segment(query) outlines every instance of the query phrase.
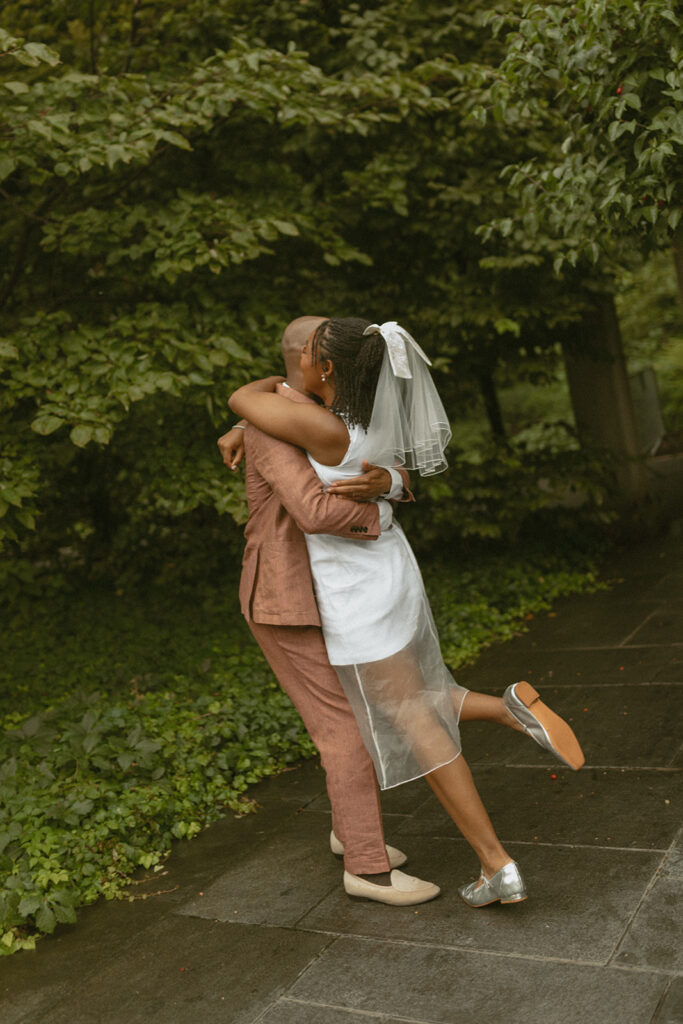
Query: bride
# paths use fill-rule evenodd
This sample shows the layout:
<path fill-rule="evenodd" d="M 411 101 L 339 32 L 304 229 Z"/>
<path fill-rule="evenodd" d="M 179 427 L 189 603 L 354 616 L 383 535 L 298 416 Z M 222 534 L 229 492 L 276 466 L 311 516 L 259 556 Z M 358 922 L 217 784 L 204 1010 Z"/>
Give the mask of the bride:
<path fill-rule="evenodd" d="M 381 534 L 374 542 L 318 534 L 305 536 L 328 655 L 350 702 L 383 790 L 423 775 L 480 860 L 480 879 L 459 889 L 460 895 L 472 906 L 525 900 L 526 890 L 519 868 L 499 842 L 461 751 L 459 721 L 488 719 L 527 733 L 575 770 L 583 763 L 583 754 L 570 727 L 539 700 L 536 691 L 526 682 L 510 685 L 502 698 L 472 693 L 457 684 L 443 662 L 437 634 L 415 556 L 388 502 L 379 501 Z M 413 338 L 394 321 L 379 325 L 356 317 L 324 320 L 310 335 L 300 355 L 304 386 L 321 404 L 295 403 L 273 392 L 282 377 L 271 377 L 245 385 L 230 396 L 230 409 L 268 434 L 304 448 L 322 483 L 333 491 L 336 483 L 360 474 L 364 460 L 379 465 L 402 465 L 426 475 L 446 469 L 444 451 L 450 438 L 448 420 L 428 370 L 429 360 Z M 351 894 L 361 894 L 366 884 L 392 884 L 384 875 L 358 879 L 345 872 L 345 888 Z"/>

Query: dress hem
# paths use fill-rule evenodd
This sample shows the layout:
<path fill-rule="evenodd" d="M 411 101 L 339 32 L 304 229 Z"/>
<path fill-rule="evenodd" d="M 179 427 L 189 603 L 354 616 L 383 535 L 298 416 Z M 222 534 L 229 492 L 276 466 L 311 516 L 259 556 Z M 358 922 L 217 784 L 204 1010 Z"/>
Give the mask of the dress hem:
<path fill-rule="evenodd" d="M 455 756 L 428 770 L 417 774 L 412 777 L 390 785 L 383 785 L 379 782 L 379 787 L 382 792 L 384 792 L 397 787 L 427 776 L 433 772 L 455 761 L 462 753 L 461 749 Z"/>

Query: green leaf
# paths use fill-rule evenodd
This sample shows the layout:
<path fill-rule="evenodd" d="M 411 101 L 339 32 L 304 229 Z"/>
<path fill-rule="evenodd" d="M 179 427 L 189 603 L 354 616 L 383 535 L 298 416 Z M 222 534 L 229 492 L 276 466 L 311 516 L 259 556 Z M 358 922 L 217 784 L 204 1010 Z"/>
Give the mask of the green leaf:
<path fill-rule="evenodd" d="M 44 897 L 35 894 L 26 896 L 20 901 L 18 908 L 19 913 L 23 916 L 28 916 L 34 914 L 36 910 L 44 904 Z"/>
<path fill-rule="evenodd" d="M 52 434 L 64 424 L 64 420 L 60 417 L 52 415 L 43 416 L 39 416 L 31 422 L 31 429 L 37 433 L 44 436 Z"/>
<path fill-rule="evenodd" d="M 15 95 L 20 95 L 29 92 L 29 87 L 25 82 L 19 81 L 8 81 L 3 83 L 4 87 L 10 92 Z"/>
<path fill-rule="evenodd" d="M 272 223 L 281 234 L 292 236 L 298 236 L 300 233 L 296 225 L 291 222 L 273 218 Z"/>
<path fill-rule="evenodd" d="M 76 911 L 74 907 L 68 904 L 54 903 L 54 911 L 56 918 L 59 923 L 63 923 L 72 924 L 76 922 Z"/>
<path fill-rule="evenodd" d="M 0 153 L 0 181 L 1 181 L 8 177 L 14 170 L 17 166 L 17 160 L 5 153 Z"/>
<path fill-rule="evenodd" d="M 60 59 L 59 54 L 54 51 L 49 49 L 45 44 L 30 42 L 25 44 L 24 49 L 30 56 L 50 65 L 55 66 L 60 63 Z"/>
<path fill-rule="evenodd" d="M 127 162 L 130 160 L 130 156 L 122 145 L 116 144 L 114 145 L 107 146 L 106 151 L 106 159 L 108 167 L 112 170 L 117 162 Z"/>
<path fill-rule="evenodd" d="M 0 359 L 14 359 L 18 357 L 18 351 L 16 347 L 9 342 L 0 339 Z"/>
<path fill-rule="evenodd" d="M 93 439 L 95 431 L 94 427 L 85 424 L 81 424 L 74 427 L 70 432 L 70 438 L 74 445 L 78 447 L 84 447 Z"/>
<path fill-rule="evenodd" d="M 35 916 L 36 924 L 40 931 L 45 933 L 50 934 L 54 931 L 56 924 L 56 917 L 53 911 L 47 905 L 43 905 L 37 912 Z"/>
<path fill-rule="evenodd" d="M 22 497 L 14 487 L 8 486 L 0 486 L 0 497 L 5 501 L 12 505 L 19 507 L 22 505 Z"/>
<path fill-rule="evenodd" d="M 28 529 L 35 530 L 35 516 L 28 509 L 18 509 L 15 514 L 16 519 L 24 526 Z"/>

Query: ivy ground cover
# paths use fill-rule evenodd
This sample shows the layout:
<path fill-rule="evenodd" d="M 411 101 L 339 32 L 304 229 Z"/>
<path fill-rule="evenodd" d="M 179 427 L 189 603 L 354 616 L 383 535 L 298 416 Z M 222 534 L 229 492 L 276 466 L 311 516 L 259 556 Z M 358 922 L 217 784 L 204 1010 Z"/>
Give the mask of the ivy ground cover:
<path fill-rule="evenodd" d="M 250 784 L 316 752 L 290 703 L 279 688 L 239 616 L 233 583 L 219 591 L 182 589 L 124 593 L 111 590 L 63 591 L 44 605 L 31 601 L 16 611 L 0 641 L 0 953 L 34 947 L 37 936 L 76 919 L 76 908 L 100 898 L 125 897 L 133 873 L 158 870 L 175 839 L 190 839 L 211 821 L 227 813 L 243 814 L 255 809 L 247 791 Z M 453 567 L 442 562 L 426 567 L 426 578 L 447 661 L 453 668 L 474 658 L 480 648 L 524 629 L 525 616 L 548 608 L 557 596 L 598 585 L 588 561 L 527 554 L 516 559 L 490 556 Z"/>

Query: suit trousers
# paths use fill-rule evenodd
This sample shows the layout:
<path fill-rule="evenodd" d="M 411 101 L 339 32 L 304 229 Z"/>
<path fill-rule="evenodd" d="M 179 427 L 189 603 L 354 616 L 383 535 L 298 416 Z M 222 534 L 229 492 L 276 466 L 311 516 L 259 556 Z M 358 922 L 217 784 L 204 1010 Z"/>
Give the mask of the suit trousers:
<path fill-rule="evenodd" d="M 321 628 L 314 626 L 282 626 L 256 623 L 248 619 L 248 625 L 280 684 L 297 709 L 311 738 L 318 749 L 326 776 L 327 790 L 331 805 L 333 830 L 345 847 L 344 863 L 346 870 L 354 874 L 377 873 L 389 870 L 382 824 L 378 785 L 373 763 L 363 743 L 356 720 L 335 671 L 329 662 Z"/>

